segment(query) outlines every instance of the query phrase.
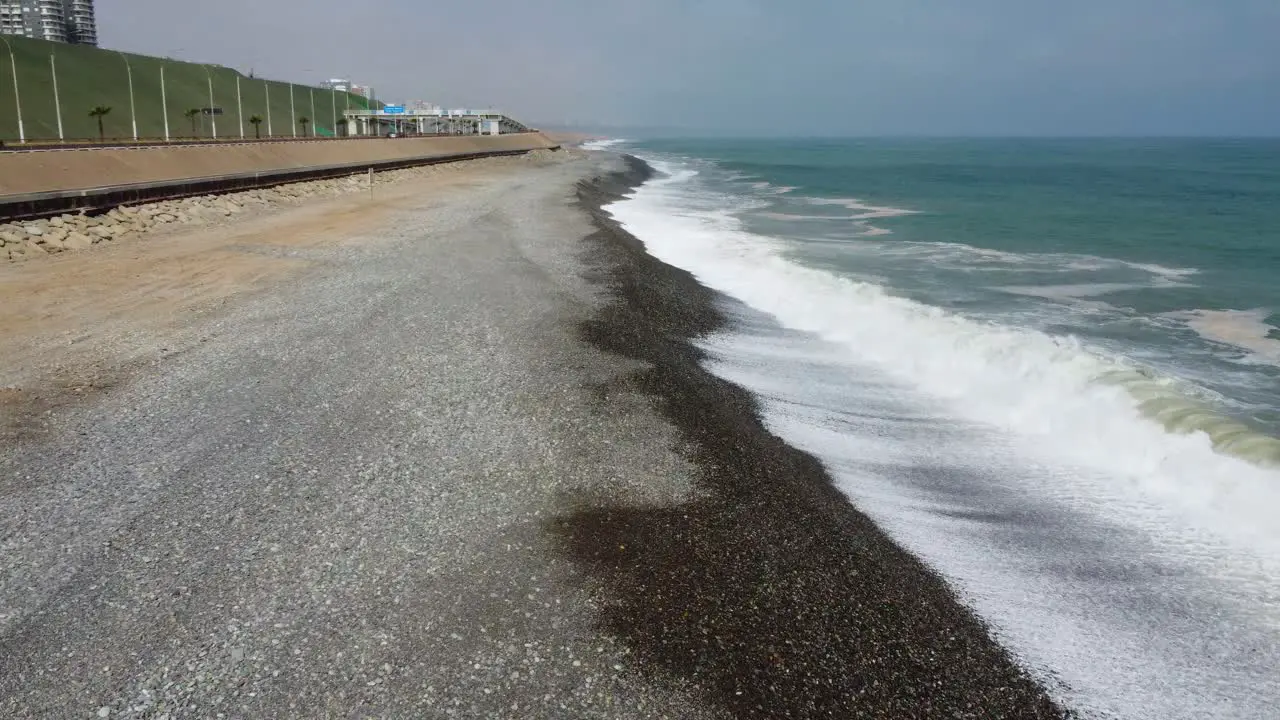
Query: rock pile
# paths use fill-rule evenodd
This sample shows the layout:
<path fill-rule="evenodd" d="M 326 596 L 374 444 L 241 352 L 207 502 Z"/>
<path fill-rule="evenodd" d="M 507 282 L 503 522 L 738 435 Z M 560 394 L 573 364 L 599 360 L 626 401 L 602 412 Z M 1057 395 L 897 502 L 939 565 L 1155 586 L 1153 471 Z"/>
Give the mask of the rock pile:
<path fill-rule="evenodd" d="M 369 175 L 360 174 L 346 177 L 295 183 L 268 188 L 118 207 L 100 215 L 66 214 L 48 219 L 0 225 L 0 260 L 18 261 L 63 252 L 84 250 L 96 245 L 138 236 L 162 227 L 226 222 L 226 218 L 270 207 L 292 204 L 314 198 L 368 191 Z M 467 162 L 425 166 L 375 174 L 375 185 L 412 179 L 453 171 L 457 168 L 508 162 L 544 162 L 556 155 L 550 151 L 538 150 L 521 156 L 489 158 Z"/>

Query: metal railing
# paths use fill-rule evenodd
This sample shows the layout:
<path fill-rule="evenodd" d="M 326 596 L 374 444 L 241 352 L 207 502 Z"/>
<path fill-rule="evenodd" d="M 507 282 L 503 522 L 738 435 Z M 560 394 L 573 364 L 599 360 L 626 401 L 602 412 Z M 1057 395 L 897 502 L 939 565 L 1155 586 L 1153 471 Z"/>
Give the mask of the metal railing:
<path fill-rule="evenodd" d="M 67 139 L 63 141 L 55 140 L 28 140 L 24 142 L 17 142 L 0 139 L 0 152 L 13 152 L 74 149 L 108 149 L 205 145 L 218 146 L 258 143 L 326 142 L 372 140 L 392 140 L 439 137 L 478 137 L 473 133 L 442 133 L 401 133 L 394 136 L 354 135 L 322 136 L 305 136 L 279 135 L 258 137 L 226 137 L 216 138 L 192 136 L 173 136 L 168 141 L 161 137 L 141 137 L 135 140 L 130 136 L 120 137 Z M 536 130 L 523 130 L 516 132 L 502 133 L 506 135 L 530 133 Z"/>

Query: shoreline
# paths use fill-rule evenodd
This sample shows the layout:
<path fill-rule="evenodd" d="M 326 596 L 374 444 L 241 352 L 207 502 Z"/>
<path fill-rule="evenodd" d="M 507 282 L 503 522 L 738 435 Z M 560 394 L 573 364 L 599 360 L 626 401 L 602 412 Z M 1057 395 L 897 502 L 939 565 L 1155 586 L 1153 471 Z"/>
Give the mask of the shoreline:
<path fill-rule="evenodd" d="M 115 718 L 218 712 L 249 717 L 439 716 L 447 710 L 469 717 L 1060 717 L 940 583 L 863 519 L 824 478 L 821 464 L 763 431 L 751 395 L 705 372 L 690 340 L 723 326 L 715 294 L 647 253 L 598 209 L 636 185 L 644 166 L 612 157 L 557 155 L 526 168 L 484 167 L 381 196 L 375 205 L 340 198 L 231 226 L 212 227 L 31 265 L 21 274 L 32 282 L 80 277 L 97 283 L 53 283 L 84 296 L 78 305 L 48 298 L 68 331 L 94 332 L 36 364 L 14 354 L 34 390 L 45 387 L 40 369 L 79 361 L 90 378 L 119 378 L 40 412 L 31 431 L 0 453 L 0 528 L 13 558 L 0 583 L 0 703 L 12 717 L 106 713 Z M 212 267 L 225 271 L 203 281 L 196 312 L 162 312 L 166 286 Z"/>
<path fill-rule="evenodd" d="M 841 495 L 817 458 L 788 446 L 764 427 L 753 395 L 707 371 L 692 340 L 727 326 L 715 292 L 697 283 L 691 274 L 656 260 L 602 208 L 653 175 L 639 159 L 624 155 L 627 171 L 579 183 L 578 204 L 596 223 L 583 254 L 591 280 L 607 289 L 611 300 L 579 329 L 584 340 L 609 353 L 643 362 L 647 368 L 597 390 L 605 400 L 616 391 L 649 396 L 657 412 L 676 428 L 694 468 L 698 499 L 677 507 L 586 506 L 548 523 L 548 529 L 603 593 L 600 628 L 626 642 L 649 672 L 680 679 L 735 717 L 800 717 L 841 713 L 862 717 L 1063 718 L 1068 717 L 991 636 L 983 622 L 963 605 L 939 576 L 899 546 Z"/>

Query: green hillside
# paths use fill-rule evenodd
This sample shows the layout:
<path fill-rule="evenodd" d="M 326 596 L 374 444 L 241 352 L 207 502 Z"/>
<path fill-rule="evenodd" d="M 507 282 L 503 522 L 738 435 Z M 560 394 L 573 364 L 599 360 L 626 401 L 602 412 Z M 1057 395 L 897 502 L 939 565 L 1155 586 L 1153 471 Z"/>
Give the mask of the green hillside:
<path fill-rule="evenodd" d="M 185 114 L 188 109 L 209 107 L 208 77 L 212 77 L 214 104 L 225 112 L 216 118 L 218 138 L 241 136 L 236 89 L 238 79 L 245 137 L 254 137 L 254 128 L 247 120 L 254 115 L 262 116 L 261 135 L 268 136 L 268 94 L 270 99 L 271 130 L 275 136 L 291 136 L 290 83 L 252 79 L 231 68 L 115 52 L 103 49 L 6 36 L 14 53 L 27 140 L 56 140 L 58 136 L 50 61 L 51 52 L 55 56 L 65 138 L 70 139 L 98 138 L 97 120 L 88 113 L 98 105 L 111 107 L 103 122 L 107 138 L 132 138 L 132 129 L 125 57 L 132 66 L 138 133 L 143 139 L 164 137 L 164 113 L 161 100 L 161 66 L 164 70 L 170 137 L 210 137 L 210 117 L 195 117 L 195 125 Z M 367 107 L 367 100 L 361 96 L 293 84 L 294 117 L 305 116 L 314 120 L 317 136 L 334 135 L 334 107 L 339 120 L 345 107 Z M 12 143 L 19 137 L 13 83 L 7 49 L 0 42 L 0 139 Z"/>

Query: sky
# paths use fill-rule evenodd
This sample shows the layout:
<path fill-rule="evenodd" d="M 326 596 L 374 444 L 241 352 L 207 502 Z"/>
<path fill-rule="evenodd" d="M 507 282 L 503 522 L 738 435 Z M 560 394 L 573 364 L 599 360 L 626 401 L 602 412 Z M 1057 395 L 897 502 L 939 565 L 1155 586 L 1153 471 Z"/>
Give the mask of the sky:
<path fill-rule="evenodd" d="M 452 107 L 496 107 L 532 124 L 725 135 L 1280 135 L 1280 0 L 459 0 L 313 0 L 278 3 L 259 0 L 98 0 L 99 35 L 104 47 L 223 64 L 277 79 L 313 83 L 331 76 L 374 86 L 381 101 L 427 100 Z"/>

